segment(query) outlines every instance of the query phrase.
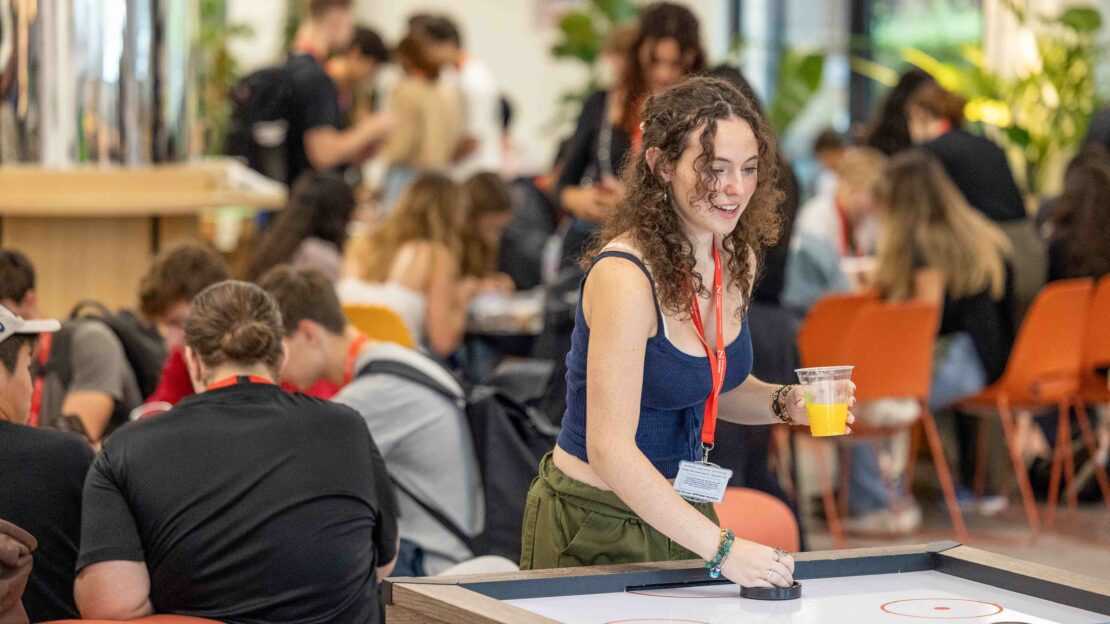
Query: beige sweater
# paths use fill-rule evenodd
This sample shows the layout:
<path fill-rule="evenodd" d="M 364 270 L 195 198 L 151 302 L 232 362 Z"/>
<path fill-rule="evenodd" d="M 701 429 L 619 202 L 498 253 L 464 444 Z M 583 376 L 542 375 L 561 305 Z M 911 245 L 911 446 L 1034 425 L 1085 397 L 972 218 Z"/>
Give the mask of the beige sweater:
<path fill-rule="evenodd" d="M 391 109 L 396 118 L 397 124 L 383 149 L 382 156 L 391 165 L 428 169 L 443 168 L 451 164 L 453 154 L 462 137 L 463 106 L 461 98 L 456 89 L 418 77 L 406 77 L 397 86 L 392 96 Z"/>

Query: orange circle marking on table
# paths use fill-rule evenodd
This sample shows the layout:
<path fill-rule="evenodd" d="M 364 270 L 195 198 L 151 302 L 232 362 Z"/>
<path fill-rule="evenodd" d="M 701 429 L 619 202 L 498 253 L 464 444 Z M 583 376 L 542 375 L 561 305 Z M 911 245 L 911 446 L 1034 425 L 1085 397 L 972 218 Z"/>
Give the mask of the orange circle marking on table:
<path fill-rule="evenodd" d="M 899 616 L 923 619 L 975 619 L 994 616 L 1005 610 L 1000 604 L 983 601 L 967 599 L 941 598 L 927 598 L 925 599 L 907 599 L 894 601 L 883 604 L 880 608 L 884 612 Z M 918 603 L 931 601 L 942 603 L 947 602 L 973 603 L 996 608 L 995 612 L 978 615 L 938 615 L 934 616 L 903 613 L 887 608 L 900 603 Z M 933 606 L 934 611 L 952 611 L 952 606 Z"/>

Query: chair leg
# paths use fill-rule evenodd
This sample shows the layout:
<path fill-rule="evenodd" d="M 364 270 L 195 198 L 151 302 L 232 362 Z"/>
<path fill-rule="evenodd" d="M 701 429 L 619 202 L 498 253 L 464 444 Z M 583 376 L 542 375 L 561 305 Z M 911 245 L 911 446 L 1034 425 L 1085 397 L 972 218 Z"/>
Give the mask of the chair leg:
<path fill-rule="evenodd" d="M 964 543 L 968 543 L 968 536 L 963 517 L 956 498 L 954 485 L 947 463 L 939 433 L 933 416 L 929 410 L 923 407 L 921 421 L 930 449 L 935 467 L 949 513 L 958 541 Z"/>
<path fill-rule="evenodd" d="M 918 424 L 914 423 L 910 428 L 911 436 L 909 451 L 905 473 L 905 487 L 908 492 L 912 491 L 914 477 L 916 465 L 916 460 L 920 444 L 920 432 Z M 928 412 L 928 408 L 923 401 L 921 404 L 921 413 Z"/>
<path fill-rule="evenodd" d="M 1031 534 L 1035 536 L 1040 531 L 1040 521 L 1034 496 L 1024 465 L 1020 452 L 1016 445 L 1016 428 L 1012 411 L 1007 396 L 1003 394 L 999 396 L 997 403 L 1004 434 L 1029 524 Z"/>
<path fill-rule="evenodd" d="M 829 446 L 819 441 L 815 446 L 818 458 L 818 476 L 822 493 L 822 500 L 827 524 L 833 540 L 834 548 L 839 549 L 844 548 L 844 534 L 840 519 L 837 512 L 837 506 L 834 500 L 831 478 L 824 468 L 830 464 L 831 458 L 827 452 Z"/>
<path fill-rule="evenodd" d="M 848 513 L 851 467 L 851 450 L 849 446 L 845 444 L 837 444 L 840 462 L 838 474 L 839 474 L 839 485 L 837 493 L 838 499 L 838 510 L 840 518 L 846 518 Z"/>
<path fill-rule="evenodd" d="M 987 432 L 988 422 L 984 420 L 979 422 L 979 428 L 977 436 L 976 466 L 974 477 L 974 492 L 977 497 L 982 498 L 986 493 L 988 466 L 988 455 Z"/>
<path fill-rule="evenodd" d="M 1059 405 L 1059 417 L 1064 426 L 1063 448 L 1064 452 L 1063 458 L 1065 471 L 1065 492 L 1068 508 L 1073 511 L 1078 508 L 1078 498 L 1077 491 L 1074 486 L 1075 480 L 1075 472 L 1074 457 L 1070 424 L 1070 403 L 1066 400 Z"/>
<path fill-rule="evenodd" d="M 1076 396 L 1075 403 L 1077 418 L 1087 450 L 1091 459 L 1104 502 L 1108 510 L 1110 510 L 1110 479 L 1104 466 L 1095 460 L 1097 452 L 1097 443 L 1090 422 L 1086 406 L 1080 398 Z"/>
<path fill-rule="evenodd" d="M 1045 529 L 1051 529 L 1054 525 L 1056 509 L 1058 503 L 1063 469 L 1063 463 L 1066 435 L 1065 430 L 1067 426 L 1066 417 L 1058 415 L 1056 442 L 1053 449 L 1048 496 L 1046 502 Z"/>

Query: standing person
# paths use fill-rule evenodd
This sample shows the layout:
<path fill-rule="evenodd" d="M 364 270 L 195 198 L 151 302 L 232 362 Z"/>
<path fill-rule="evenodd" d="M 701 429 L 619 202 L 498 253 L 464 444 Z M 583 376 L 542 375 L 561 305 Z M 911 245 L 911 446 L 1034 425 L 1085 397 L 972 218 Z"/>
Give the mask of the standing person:
<path fill-rule="evenodd" d="M 33 553 L 33 567 L 21 601 L 31 622 L 79 617 L 72 592 L 80 537 L 80 519 L 83 481 L 94 456 L 90 446 L 77 435 L 27 426 L 31 404 L 33 355 L 41 334 L 46 335 L 61 328 L 56 320 L 26 320 L 6 307 L 0 305 L 0 476 L 0 518 L 21 527 L 37 540 L 38 546 Z"/>
<path fill-rule="evenodd" d="M 907 101 L 921 85 L 932 80 L 928 73 L 921 69 L 915 67 L 902 74 L 896 84 L 888 91 L 869 122 L 863 144 L 878 150 L 889 156 L 913 147 L 915 141 L 911 138 L 906 108 Z"/>
<path fill-rule="evenodd" d="M 787 586 L 792 583 L 793 559 L 782 551 L 737 538 L 717 525 L 712 503 L 687 503 L 670 483 L 706 454 L 713 443 L 717 416 L 736 423 L 807 422 L 801 390 L 793 386 L 772 386 L 750 376 L 753 355 L 746 314 L 760 254 L 778 236 L 780 192 L 774 135 L 751 102 L 726 82 L 697 76 L 649 99 L 643 115 L 643 144 L 623 174 L 630 193 L 605 224 L 583 285 L 568 362 L 567 408 L 555 450 L 543 459 L 529 495 L 523 530 L 521 569 L 702 558 L 713 576 L 721 575 L 744 586 Z"/>
<path fill-rule="evenodd" d="M 646 7 L 641 15 L 637 37 L 629 49 L 629 57 L 619 83 L 609 90 L 596 92 L 585 101 L 560 174 L 556 195 L 563 210 L 573 218 L 564 238 L 562 252 L 564 266 L 575 265 L 598 226 L 615 208 L 627 191 L 618 178 L 629 154 L 635 152 L 641 139 L 640 120 L 644 102 L 649 95 L 661 93 L 688 74 L 702 71 L 705 67 L 705 54 L 701 44 L 698 21 L 688 8 L 661 1 Z"/>
<path fill-rule="evenodd" d="M 381 157 L 389 166 L 384 185 L 382 205 L 387 213 L 392 211 L 398 198 L 415 177 L 425 171 L 446 172 L 453 160 L 455 151 L 462 132 L 462 101 L 457 90 L 441 78 L 441 67 L 427 49 L 427 45 L 411 33 L 400 41 L 395 52 L 396 59 L 404 74 L 393 93 L 390 108 L 398 123 L 382 150 Z"/>
<path fill-rule="evenodd" d="M 354 27 L 354 33 L 349 44 L 344 52 L 328 61 L 326 71 L 335 83 L 339 99 L 340 110 L 346 126 L 350 126 L 373 113 L 375 108 L 374 95 L 375 80 L 383 66 L 390 62 L 389 50 L 382 38 L 374 29 L 359 25 Z"/>
<path fill-rule="evenodd" d="M 448 81 L 458 87 L 462 97 L 462 105 L 465 116 L 463 131 L 454 153 L 453 178 L 461 180 L 480 172 L 499 172 L 502 164 L 500 91 L 493 73 L 486 64 L 465 50 L 458 26 L 449 17 L 441 16 L 412 19 L 413 34 L 427 43 L 432 60 L 455 73 Z"/>
<path fill-rule="evenodd" d="M 1024 199 L 1016 184 L 1004 151 L 989 139 L 971 134 L 963 129 L 965 100 L 962 96 L 948 91 L 930 79 L 918 88 L 909 99 L 906 107 L 910 133 L 914 142 L 937 158 L 951 180 L 970 205 L 995 223 L 1007 236 L 1013 247 L 1013 268 L 1016 321 L 1020 318 L 1046 281 L 1047 265 L 1045 248 L 1027 211 Z"/>
<path fill-rule="evenodd" d="M 382 458 L 362 419 L 350 408 L 282 390 L 274 383 L 285 360 L 281 315 L 273 298 L 256 285 L 226 280 L 205 290 L 193 301 L 186 328 L 186 360 L 198 393 L 183 400 L 169 412 L 124 429 L 109 439 L 93 464 L 85 484 L 81 544 L 75 598 L 83 618 L 125 620 L 162 612 L 233 621 L 310 622 L 382 622 L 376 582 L 391 572 L 397 551 L 396 504 Z"/>
<path fill-rule="evenodd" d="M 287 76 L 292 85 L 293 97 L 286 140 L 286 183 L 293 183 L 305 170 L 327 171 L 362 158 L 387 136 L 393 120 L 387 115 L 374 115 L 363 119 L 348 129 L 343 129 L 338 92 L 335 84 L 324 69 L 325 60 L 334 52 L 348 49 L 354 32 L 351 0 L 309 0 L 307 15 L 297 31 L 292 52 L 286 64 Z"/>

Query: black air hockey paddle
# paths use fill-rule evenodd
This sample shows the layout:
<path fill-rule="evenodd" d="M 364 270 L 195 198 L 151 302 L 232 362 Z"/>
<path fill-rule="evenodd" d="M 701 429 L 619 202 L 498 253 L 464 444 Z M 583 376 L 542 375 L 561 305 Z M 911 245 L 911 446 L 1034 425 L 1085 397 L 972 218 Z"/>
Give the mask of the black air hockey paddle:
<path fill-rule="evenodd" d="M 741 597 L 756 600 L 768 600 L 772 601 L 783 600 L 791 600 L 800 598 L 801 594 L 801 583 L 795 582 L 790 587 L 741 587 L 740 593 Z"/>

